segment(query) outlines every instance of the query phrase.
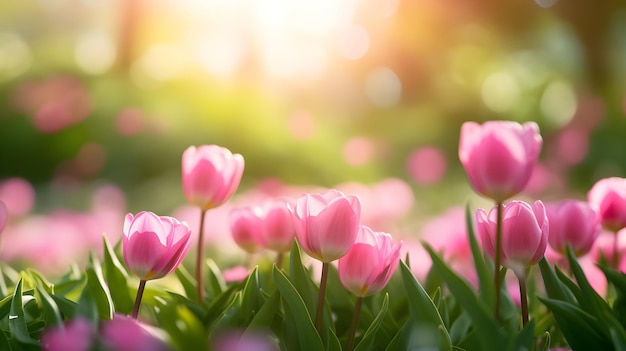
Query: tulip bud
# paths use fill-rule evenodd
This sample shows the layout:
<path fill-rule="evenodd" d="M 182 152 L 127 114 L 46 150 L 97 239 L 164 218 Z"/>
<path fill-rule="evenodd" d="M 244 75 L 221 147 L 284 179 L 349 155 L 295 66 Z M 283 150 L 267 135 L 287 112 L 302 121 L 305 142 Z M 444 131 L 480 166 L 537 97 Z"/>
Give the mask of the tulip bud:
<path fill-rule="evenodd" d="M 587 253 L 591 248 L 600 232 L 600 224 L 596 213 L 587 202 L 575 200 L 564 200 L 558 203 L 554 203 L 546 204 L 546 212 L 549 222 L 549 232 L 548 241 L 551 248 L 556 251 L 562 254 L 567 254 L 567 245 L 570 245 L 576 256 L 581 256 Z"/>
<path fill-rule="evenodd" d="M 356 242 L 350 249 L 346 255 L 339 259 L 338 264 L 338 273 L 340 281 L 345 288 L 357 296 L 362 297 L 371 295 L 380 291 L 386 286 L 395 271 L 399 262 L 399 258 L 401 243 L 394 246 L 391 235 L 381 232 L 374 232 L 369 228 L 365 226 L 361 226 Z"/>
<path fill-rule="evenodd" d="M 261 238 L 265 248 L 278 252 L 288 252 L 295 237 L 295 231 L 292 214 L 289 208 L 289 203 L 283 199 L 273 199 L 266 201 L 263 205 L 263 209 L 264 215 L 262 224 L 263 228 Z"/>
<path fill-rule="evenodd" d="M 626 227 L 626 178 L 612 177 L 602 179 L 595 183 L 588 193 L 588 201 L 591 206 L 597 213 L 603 227 L 609 231 L 616 232 Z"/>
<path fill-rule="evenodd" d="M 173 272 L 182 261 L 190 247 L 191 230 L 186 222 L 180 222 L 175 218 L 164 216 L 160 217 L 151 212 L 141 212 L 134 216 L 130 213 L 126 215 L 124 225 L 123 248 L 124 259 L 128 269 L 142 280 L 149 280 L 163 277 Z"/>
<path fill-rule="evenodd" d="M 228 149 L 215 145 L 204 145 L 197 147 L 191 146 L 184 151 L 182 158 L 182 178 L 183 190 L 188 202 L 205 210 L 219 206 L 228 200 L 234 193 L 238 187 L 241 180 L 244 168 L 244 158 L 239 154 L 233 154 Z"/>
<path fill-rule="evenodd" d="M 549 226 L 544 204 L 540 201 L 536 201 L 532 206 L 525 202 L 513 200 L 503 205 L 502 240 L 501 254 L 502 260 L 502 265 L 512 269 L 518 277 L 522 275 L 525 268 L 537 263 L 544 255 L 547 246 Z M 478 209 L 476 215 L 476 231 L 480 235 L 483 247 L 487 254 L 494 258 L 497 223 L 497 207 L 494 207 L 488 214 L 482 209 Z"/>
<path fill-rule="evenodd" d="M 262 249 L 263 245 L 262 240 L 262 230 L 263 214 L 261 208 L 254 206 L 249 206 L 247 207 L 235 208 L 229 213 L 230 228 L 233 239 L 238 246 L 249 253 L 254 253 Z"/>
<path fill-rule="evenodd" d="M 296 237 L 301 248 L 310 256 L 325 263 L 331 262 L 344 256 L 354 243 L 358 234 L 361 208 L 359 198 L 354 195 L 345 195 L 339 191 L 333 189 L 319 194 L 305 194 L 297 200 L 293 212 Z"/>
<path fill-rule="evenodd" d="M 488 121 L 482 125 L 472 122 L 466 122 L 462 125 L 459 147 L 459 158 L 467 174 L 470 183 L 476 192 L 497 202 L 501 202 L 521 192 L 527 184 L 530 178 L 541 149 L 542 141 L 537 124 L 533 122 L 529 122 L 522 125 L 516 122 L 508 121 Z"/>

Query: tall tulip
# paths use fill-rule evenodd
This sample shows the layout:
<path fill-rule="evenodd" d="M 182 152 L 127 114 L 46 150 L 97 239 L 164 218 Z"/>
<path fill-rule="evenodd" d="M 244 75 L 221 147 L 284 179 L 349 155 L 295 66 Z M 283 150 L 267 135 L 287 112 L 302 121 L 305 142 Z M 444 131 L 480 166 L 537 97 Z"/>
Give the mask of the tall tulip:
<path fill-rule="evenodd" d="M 588 201 L 593 209 L 597 212 L 601 225 L 606 229 L 614 233 L 614 240 L 612 264 L 614 268 L 618 267 L 619 260 L 618 239 L 618 234 L 621 229 L 626 228 L 626 178 L 612 177 L 598 180 L 587 194 Z"/>
<path fill-rule="evenodd" d="M 494 283 L 496 290 L 496 303 L 495 314 L 499 319 L 500 297 L 500 275 L 501 259 L 500 255 L 501 239 L 501 221 L 502 203 L 506 200 L 522 191 L 528 183 L 539 155 L 542 144 L 542 140 L 538 125 L 532 121 L 522 124 L 511 121 L 489 121 L 481 125 L 475 122 L 465 122 L 462 126 L 459 145 L 459 158 L 465 170 L 471 185 L 477 193 L 494 200 L 498 208 L 496 236 L 496 254 L 494 258 Z"/>
<path fill-rule="evenodd" d="M 305 253 L 322 262 L 322 272 L 315 325 L 318 331 L 321 331 L 324 300 L 328 274 L 329 263 L 344 256 L 355 242 L 358 233 L 361 209 L 359 198 L 354 195 L 345 195 L 340 191 L 333 189 L 319 194 L 305 194 L 298 199 L 293 210 L 293 215 L 297 241 Z"/>
<path fill-rule="evenodd" d="M 231 197 L 239 186 L 244 171 L 244 160 L 242 155 L 232 153 L 228 149 L 215 145 L 203 145 L 198 147 L 191 146 L 186 149 L 182 156 L 182 184 L 184 193 L 189 203 L 201 209 L 196 265 L 197 292 L 199 301 L 203 301 L 204 290 L 202 269 L 203 265 L 203 253 L 204 219 L 207 210 L 221 205 Z"/>
<path fill-rule="evenodd" d="M 140 279 L 140 283 L 133 313 L 133 318 L 137 317 L 146 281 L 163 277 L 173 272 L 183 260 L 190 246 L 191 230 L 186 222 L 181 222 L 172 217 L 164 216 L 158 216 L 151 212 L 144 211 L 135 215 L 127 214 L 124 221 L 123 252 L 124 260 L 130 271 Z"/>
<path fill-rule="evenodd" d="M 380 291 L 386 286 L 398 266 L 401 244 L 394 245 L 392 237 L 388 233 L 372 231 L 369 227 L 361 226 L 357 239 L 346 255 L 338 260 L 338 273 L 341 284 L 349 291 L 357 296 L 355 308 L 347 346 L 347 350 L 352 351 L 363 297 L 368 296 Z"/>
<path fill-rule="evenodd" d="M 587 202 L 578 200 L 567 199 L 556 203 L 550 203 L 546 204 L 546 212 L 549 222 L 549 231 L 548 242 L 551 248 L 563 255 L 567 253 L 566 249 L 569 244 L 577 257 L 587 253 L 591 248 L 599 234 L 601 227 L 596 213 Z"/>
<path fill-rule="evenodd" d="M 532 206 L 522 201 L 511 201 L 502 205 L 502 243 L 501 250 L 502 264 L 512 270 L 516 275 L 520 283 L 520 291 L 523 321 L 524 325 L 528 322 L 528 311 L 526 291 L 526 281 L 525 268 L 535 264 L 543 257 L 548 243 L 549 224 L 544 204 L 540 201 L 536 201 Z M 478 209 L 476 215 L 476 229 L 480 236 L 484 250 L 492 257 L 497 253 L 494 243 L 496 238 L 499 207 L 494 207 L 488 214 L 482 209 Z"/>

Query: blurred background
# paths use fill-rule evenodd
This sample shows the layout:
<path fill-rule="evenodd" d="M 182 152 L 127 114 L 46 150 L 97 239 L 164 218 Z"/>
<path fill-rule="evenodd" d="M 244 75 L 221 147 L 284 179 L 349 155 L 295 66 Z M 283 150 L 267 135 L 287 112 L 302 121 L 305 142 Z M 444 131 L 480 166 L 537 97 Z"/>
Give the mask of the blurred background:
<path fill-rule="evenodd" d="M 424 223 L 455 205 L 484 204 L 469 187 L 457 156 L 459 131 L 462 122 L 501 119 L 538 122 L 544 139 L 541 161 L 524 196 L 534 199 L 583 198 L 597 178 L 626 175 L 626 2 L 615 0 L 592 1 L 576 0 L 228 0 L 27 0 L 0 2 L 0 199 L 6 202 L 12 217 L 0 243 L 0 257 L 7 261 L 40 260 L 52 271 L 99 244 L 102 231 L 118 241 L 124 213 L 147 210 L 162 214 L 177 214 L 192 221 L 199 213 L 188 214 L 180 183 L 180 158 L 189 145 L 218 144 L 244 156 L 247 165 L 237 196 L 298 194 L 310 187 L 332 187 L 367 192 L 369 211 L 375 213 L 385 204 L 391 224 L 378 229 L 418 236 Z M 225 235 L 224 209 L 216 212 L 213 236 Z"/>

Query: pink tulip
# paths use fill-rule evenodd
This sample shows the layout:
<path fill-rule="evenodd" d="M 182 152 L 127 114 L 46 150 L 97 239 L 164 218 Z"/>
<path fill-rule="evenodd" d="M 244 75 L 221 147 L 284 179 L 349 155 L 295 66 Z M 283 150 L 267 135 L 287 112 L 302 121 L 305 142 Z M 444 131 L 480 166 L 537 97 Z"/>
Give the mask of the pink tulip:
<path fill-rule="evenodd" d="M 591 248 L 600 232 L 600 224 L 596 213 L 587 202 L 575 200 L 564 200 L 558 203 L 554 203 L 546 204 L 546 212 L 549 222 L 549 232 L 548 241 L 551 248 L 562 254 L 566 254 L 567 245 L 571 246 L 576 256 L 581 256 L 587 253 Z"/>
<path fill-rule="evenodd" d="M 0 201 L 0 233 L 2 232 L 8 221 L 8 211 L 6 205 L 5 206 L 4 202 Z"/>
<path fill-rule="evenodd" d="M 626 178 L 613 177 L 601 179 L 595 184 L 588 193 L 588 201 L 593 209 L 597 212 L 601 223 L 604 228 L 613 232 L 617 232 L 621 229 L 626 227 Z"/>
<path fill-rule="evenodd" d="M 380 291 L 386 286 L 398 265 L 401 243 L 394 246 L 392 236 L 383 232 L 375 232 L 365 226 L 361 226 L 356 242 L 350 249 L 346 255 L 339 259 L 338 264 L 338 273 L 340 281 L 345 288 L 357 296 L 362 297 L 371 295 Z"/>
<path fill-rule="evenodd" d="M 94 341 L 95 331 L 91 324 L 86 319 L 78 318 L 68 322 L 63 328 L 50 328 L 45 330 L 42 335 L 40 340 L 43 351 L 86 351 L 91 349 L 92 342 Z"/>
<path fill-rule="evenodd" d="M 273 199 L 266 201 L 263 205 L 263 209 L 264 215 L 263 219 L 261 237 L 264 247 L 279 253 L 289 251 L 292 243 L 295 237 L 295 230 L 291 212 L 289 208 L 289 203 L 283 199 Z"/>
<path fill-rule="evenodd" d="M 129 269 L 142 280 L 149 280 L 163 277 L 173 272 L 182 261 L 190 247 L 191 230 L 186 222 L 179 222 L 176 218 L 165 216 L 158 216 L 151 212 L 141 212 L 134 216 L 130 213 L 126 215 L 124 225 L 123 249 L 124 259 Z"/>
<path fill-rule="evenodd" d="M 501 202 L 522 191 L 530 179 L 542 145 L 542 141 L 537 124 L 533 122 L 528 122 L 522 125 L 516 122 L 508 121 L 489 121 L 481 125 L 475 122 L 466 122 L 462 125 L 459 147 L 459 158 L 475 191 L 497 202 Z"/>
<path fill-rule="evenodd" d="M 113 319 L 103 323 L 101 331 L 101 339 L 107 350 L 126 351 L 162 351 L 169 350 L 165 342 L 149 331 L 149 327 L 143 325 L 135 319 L 122 315 L 116 314 Z"/>
<path fill-rule="evenodd" d="M 544 255 L 547 246 L 549 225 L 544 204 L 540 201 L 536 201 L 532 206 L 522 201 L 513 200 L 503 205 L 502 242 L 501 254 L 503 265 L 513 270 L 519 276 L 523 274 L 524 268 L 537 263 Z M 488 214 L 482 209 L 478 209 L 476 215 L 476 230 L 480 236 L 483 247 L 489 256 L 494 257 L 497 220 L 497 207 L 494 207 Z"/>
<path fill-rule="evenodd" d="M 184 151 L 182 158 L 182 182 L 185 195 L 189 203 L 205 210 L 221 205 L 229 199 L 234 193 L 238 187 L 241 180 L 244 168 L 244 158 L 239 154 L 233 154 L 226 148 L 215 145 L 204 145 L 197 147 L 191 146 Z"/>
<path fill-rule="evenodd" d="M 361 205 L 358 197 L 353 195 L 345 195 L 339 191 L 332 189 L 319 194 L 305 194 L 298 199 L 293 210 L 296 237 L 301 248 L 310 256 L 325 263 L 329 263 L 344 256 L 355 242 L 359 228 Z"/>
<path fill-rule="evenodd" d="M 229 217 L 231 232 L 233 239 L 238 246 L 249 253 L 253 253 L 262 249 L 262 230 L 263 214 L 261 208 L 254 206 L 249 206 L 247 207 L 235 208 L 230 212 Z"/>

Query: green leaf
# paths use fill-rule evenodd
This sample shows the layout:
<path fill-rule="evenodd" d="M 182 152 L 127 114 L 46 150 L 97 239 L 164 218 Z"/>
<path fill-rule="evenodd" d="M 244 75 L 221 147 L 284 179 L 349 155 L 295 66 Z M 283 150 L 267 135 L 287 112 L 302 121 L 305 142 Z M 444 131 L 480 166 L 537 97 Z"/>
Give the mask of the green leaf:
<path fill-rule="evenodd" d="M 314 326 L 312 320 L 303 300 L 296 289 L 286 276 L 274 265 L 273 272 L 273 276 L 276 286 L 285 302 L 284 305 L 286 316 L 286 323 L 296 323 L 297 336 L 301 350 L 323 350 L 324 346 L 321 339 Z"/>
<path fill-rule="evenodd" d="M 46 292 L 50 294 L 54 294 L 54 284 L 53 284 L 45 278 L 42 274 L 35 270 L 31 268 L 27 268 L 25 272 L 29 275 L 36 285 L 46 290 Z"/>
<path fill-rule="evenodd" d="M 448 288 L 457 300 L 465 309 L 471 318 L 473 322 L 481 344 L 481 349 L 488 350 L 500 350 L 503 346 L 508 344 L 507 340 L 507 336 L 499 326 L 495 319 L 494 313 L 488 308 L 482 300 L 478 299 L 472 290 L 465 281 L 456 275 L 442 260 L 429 245 L 424 244 L 425 248 L 429 253 L 433 262 L 433 267 L 438 270 L 447 284 Z"/>
<path fill-rule="evenodd" d="M 608 350 L 612 349 L 611 344 L 603 331 L 597 329 L 597 320 L 579 307 L 567 302 L 548 298 L 549 299 L 540 298 L 538 299 L 551 310 L 559 327 L 566 339 L 569 345 L 575 350 Z"/>
<path fill-rule="evenodd" d="M 493 279 L 493 270 L 490 270 L 487 264 L 483 258 L 483 255 L 475 235 L 471 211 L 468 203 L 466 207 L 465 215 L 466 219 L 466 227 L 471 251 L 478 279 L 480 295 L 481 295 L 484 301 L 486 301 L 488 306 L 495 306 L 495 287 Z"/>
<path fill-rule="evenodd" d="M 159 297 L 155 298 L 158 309 L 157 317 L 159 324 L 169 335 L 172 343 L 177 350 L 207 350 L 209 347 L 206 332 L 200 320 L 186 306 L 175 303 L 170 303 Z"/>
<path fill-rule="evenodd" d="M 54 300 L 46 290 L 40 286 L 36 286 L 36 292 L 38 296 L 38 300 L 42 304 L 43 311 L 46 317 L 46 326 L 58 326 L 63 324 L 63 319 L 60 312 L 59 308 Z"/>
<path fill-rule="evenodd" d="M 252 332 L 261 329 L 265 329 L 271 326 L 278 310 L 280 301 L 280 292 L 276 289 L 265 302 L 254 317 L 247 327 L 246 332 Z"/>
<path fill-rule="evenodd" d="M 186 296 L 189 300 L 194 301 L 198 301 L 197 294 L 197 289 L 196 285 L 197 283 L 194 278 L 184 266 L 185 265 L 181 265 L 175 270 L 175 274 L 182 286 Z"/>
<path fill-rule="evenodd" d="M 356 346 L 355 351 L 364 351 L 371 350 L 375 340 L 376 334 L 387 312 L 389 304 L 389 294 L 385 294 L 384 297 L 381 309 L 364 334 L 360 341 Z"/>
<path fill-rule="evenodd" d="M 108 287 L 104 279 L 100 263 L 96 259 L 93 255 L 90 256 L 90 267 L 86 269 L 87 281 L 87 290 L 91 292 L 93 300 L 98 311 L 98 315 L 100 319 L 107 320 L 113 319 L 114 307 L 111 295 Z"/>
<path fill-rule="evenodd" d="M 452 345 L 443 321 L 435 305 L 431 299 L 408 267 L 402 262 L 400 262 L 400 268 L 407 296 L 409 296 L 408 301 L 412 319 L 416 323 L 415 327 L 424 333 L 430 333 L 434 334 L 441 333 L 441 339 L 434 339 L 424 338 L 423 342 L 434 342 L 437 344 L 429 345 L 424 344 L 419 347 L 432 347 L 441 350 L 450 350 Z"/>
<path fill-rule="evenodd" d="M 545 288 L 549 298 L 564 301 L 570 303 L 575 303 L 575 300 L 573 296 L 566 287 L 557 276 L 554 271 L 545 257 L 539 261 L 539 266 Z"/>
<path fill-rule="evenodd" d="M 10 312 L 8 318 L 9 329 L 12 336 L 20 343 L 27 345 L 38 345 L 38 342 L 30 336 L 27 326 L 23 304 L 23 292 L 22 288 L 23 282 L 23 278 L 21 278 L 16 285 L 11 301 Z"/>
<path fill-rule="evenodd" d="M 131 313 L 134 307 L 134 301 L 129 291 L 127 282 L 128 276 L 126 271 L 116 255 L 107 238 L 107 236 L 103 236 L 104 256 L 104 274 L 111 297 L 113 303 L 116 311 L 126 314 Z"/>
<path fill-rule="evenodd" d="M 205 288 L 208 292 L 207 297 L 214 298 L 226 290 L 226 284 L 223 278 L 221 271 L 216 263 L 211 259 L 206 259 L 205 263 L 208 269 L 206 271 L 206 281 Z"/>
<path fill-rule="evenodd" d="M 216 297 L 211 303 L 209 307 L 206 315 L 203 321 L 204 325 L 208 326 L 213 324 L 220 319 L 219 318 L 227 308 L 227 306 L 231 305 L 233 299 L 233 295 L 239 292 L 240 288 L 240 284 L 233 284 L 228 287 L 226 291 Z"/>
<path fill-rule="evenodd" d="M 67 319 L 73 319 L 77 312 L 78 305 L 77 303 L 59 295 L 51 295 L 51 299 L 52 298 L 59 309 L 60 313 Z"/>
<path fill-rule="evenodd" d="M 258 266 L 256 266 L 249 275 L 246 281 L 242 292 L 241 307 L 241 314 L 240 323 L 243 325 L 248 324 L 254 317 L 256 313 L 260 308 L 260 300 L 258 272 Z"/>
<path fill-rule="evenodd" d="M 309 274 L 303 265 L 300 253 L 300 249 L 296 240 L 294 240 L 291 248 L 289 262 L 289 269 L 288 271 L 289 277 L 293 284 L 297 289 L 310 314 L 316 313 L 316 309 L 317 299 L 316 301 L 317 288 L 312 281 Z"/>

